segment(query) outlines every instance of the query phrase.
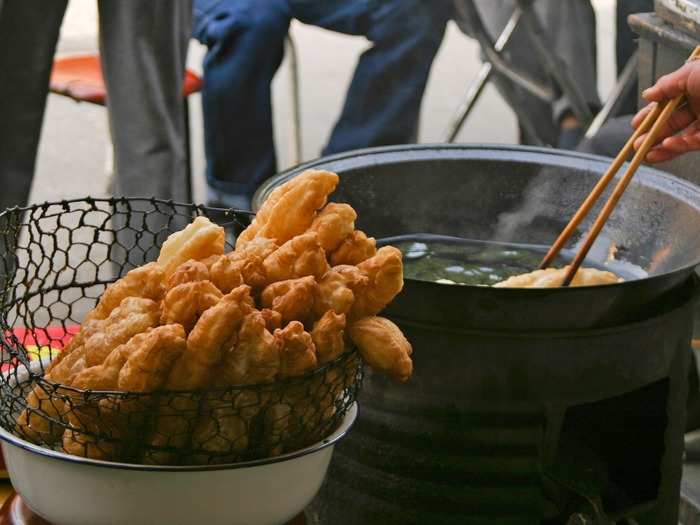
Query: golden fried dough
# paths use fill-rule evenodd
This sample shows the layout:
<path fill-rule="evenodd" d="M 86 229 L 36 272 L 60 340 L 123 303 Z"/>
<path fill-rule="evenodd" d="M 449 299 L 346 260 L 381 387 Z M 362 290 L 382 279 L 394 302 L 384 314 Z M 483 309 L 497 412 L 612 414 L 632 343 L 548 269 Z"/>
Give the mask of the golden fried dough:
<path fill-rule="evenodd" d="M 194 450 L 205 452 L 200 458 L 197 454 L 194 459 L 194 464 L 206 463 L 214 455 L 219 463 L 237 460 L 239 454 L 245 451 L 248 446 L 248 428 L 245 421 L 238 413 L 230 396 L 226 395 L 222 397 L 216 397 L 206 401 L 204 413 L 195 426 L 192 436 L 192 446 Z"/>
<path fill-rule="evenodd" d="M 412 361 L 410 357 L 413 349 L 399 328 L 392 322 L 382 317 L 370 316 L 355 322 L 349 326 L 348 331 L 351 338 L 357 347 L 363 359 L 374 369 L 388 374 L 398 380 L 404 382 L 409 378 L 412 372 Z"/>
<path fill-rule="evenodd" d="M 173 324 L 161 326 L 138 334 L 112 351 L 102 364 L 85 369 L 74 378 L 73 386 L 85 390 L 114 390 L 143 393 L 156 391 L 163 386 L 171 368 L 186 349 L 185 333 L 182 326 Z M 63 438 L 63 447 L 66 452 L 95 459 L 112 460 L 119 459 L 123 442 L 110 442 L 109 438 L 123 441 L 131 436 L 135 436 L 144 422 L 149 405 L 142 399 L 110 399 L 86 398 L 78 394 L 73 394 L 68 420 L 73 429 L 66 429 Z"/>
<path fill-rule="evenodd" d="M 374 256 L 377 252 L 375 239 L 370 237 L 368 238 L 365 233 L 359 230 L 354 230 L 330 255 L 330 262 L 332 266 L 343 265 L 356 265 Z"/>
<path fill-rule="evenodd" d="M 245 263 L 245 259 L 236 260 L 228 254 L 219 256 L 210 266 L 210 277 L 213 284 L 222 292 L 228 293 L 235 288 L 244 284 L 242 273 L 242 267 Z"/>
<path fill-rule="evenodd" d="M 166 383 L 166 388 L 170 390 L 197 390 L 208 386 L 211 381 L 212 367 L 221 361 L 225 351 L 235 344 L 240 326 L 245 316 L 252 311 L 254 305 L 250 293 L 250 287 L 243 285 L 226 295 L 216 304 L 203 313 L 190 333 L 187 339 L 187 350 L 173 368 Z"/>
<path fill-rule="evenodd" d="M 302 277 L 302 278 L 286 280 L 272 283 L 265 288 L 261 295 L 261 303 L 263 307 L 276 311 L 281 315 L 281 321 L 285 324 L 293 320 L 306 321 L 310 316 L 312 312 L 316 282 L 313 276 Z"/>
<path fill-rule="evenodd" d="M 176 323 L 182 325 L 186 332 L 190 332 L 203 312 L 217 303 L 223 296 L 220 290 L 208 280 L 199 280 L 201 281 L 188 282 L 175 286 L 165 296 L 162 306 L 161 323 L 165 324 Z"/>
<path fill-rule="evenodd" d="M 186 350 L 185 330 L 180 324 L 166 324 L 150 330 L 143 339 L 132 338 L 127 345 L 135 347 L 130 353 L 129 357 L 119 373 L 117 387 L 118 391 L 133 392 L 151 392 L 159 390 L 164 386 L 170 371 L 174 364 Z"/>
<path fill-rule="evenodd" d="M 159 301 L 165 293 L 164 281 L 165 275 L 162 269 L 155 263 L 150 263 L 130 271 L 123 277 L 107 287 L 94 310 L 87 315 L 85 321 L 96 319 L 104 319 L 127 297 L 145 298 Z"/>
<path fill-rule="evenodd" d="M 561 286 L 568 271 L 569 265 L 559 269 L 549 268 L 511 277 L 503 281 L 493 285 L 493 287 L 508 288 L 553 288 Z M 613 273 L 592 268 L 579 268 L 570 285 L 571 286 L 589 286 L 618 283 L 624 281 Z"/>
<path fill-rule="evenodd" d="M 328 195 L 336 188 L 339 178 L 336 174 L 324 171 L 309 170 L 297 176 L 275 189 L 264 202 L 250 226 L 239 235 L 236 244 L 237 249 L 243 246 L 255 237 L 262 237 L 275 240 L 278 244 L 282 244 L 307 230 L 313 221 L 316 211 L 322 208 L 326 204 Z"/>
<path fill-rule="evenodd" d="M 393 300 L 403 287 L 403 277 L 402 254 L 398 249 L 391 246 L 386 246 L 379 249 L 376 255 L 359 264 L 357 268 L 367 276 L 369 280 L 368 285 L 354 288 L 355 300 L 350 312 L 350 319 L 358 319 L 368 316 L 376 315 Z"/>
<path fill-rule="evenodd" d="M 281 346 L 280 355 L 280 365 L 279 378 L 284 378 L 298 376 L 302 375 L 316 366 L 317 362 L 316 353 L 313 341 L 310 334 L 304 330 L 303 324 L 297 321 L 292 321 L 283 329 L 279 329 L 275 331 L 274 336 L 279 341 Z"/>
<path fill-rule="evenodd" d="M 165 272 L 166 277 L 170 276 L 180 265 L 190 259 L 198 260 L 207 258 L 212 255 L 219 255 L 224 253 L 225 241 L 225 233 L 224 228 L 214 224 L 205 217 L 199 216 L 183 230 L 170 235 L 162 245 L 157 263 Z"/>
<path fill-rule="evenodd" d="M 282 317 L 280 313 L 268 308 L 263 308 L 260 312 L 265 320 L 268 331 L 273 332 L 277 329 L 281 327 L 282 321 Z"/>
<path fill-rule="evenodd" d="M 245 317 L 240 328 L 236 345 L 226 350 L 223 361 L 218 372 L 222 380 L 222 384 L 226 386 L 264 383 L 273 381 L 278 373 L 280 365 L 280 342 L 267 330 L 265 318 L 261 312 L 253 311 Z"/>
<path fill-rule="evenodd" d="M 331 361 L 338 357 L 343 353 L 345 348 L 344 339 L 344 333 L 346 322 L 345 315 L 329 310 L 315 323 L 311 332 L 311 336 L 315 346 L 318 363 L 320 365 Z"/>
<path fill-rule="evenodd" d="M 199 281 L 209 280 L 209 268 L 202 262 L 190 259 L 177 267 L 167 280 L 166 285 L 166 289 L 169 290 L 181 284 Z"/>
<path fill-rule="evenodd" d="M 362 286 L 366 286 L 369 281 L 368 277 L 354 266 L 339 266 L 328 271 L 319 281 L 315 291 L 314 304 L 314 311 L 317 318 L 322 316 L 327 311 L 332 310 L 338 313 L 345 314 L 349 312 L 355 299 L 353 290 Z"/>
<path fill-rule="evenodd" d="M 319 243 L 326 252 L 329 253 L 336 249 L 354 230 L 354 222 L 357 217 L 355 210 L 348 204 L 329 203 L 318 213 L 311 224 L 309 230 L 317 233 Z"/>
<path fill-rule="evenodd" d="M 160 309 L 157 303 L 151 300 L 138 297 L 127 297 L 110 314 L 106 319 L 102 328 L 85 340 L 85 366 L 89 367 L 101 364 L 113 349 L 126 342 L 135 335 L 157 325 L 160 317 Z"/>
<path fill-rule="evenodd" d="M 204 312 L 187 338 L 187 346 L 185 351 L 170 371 L 164 387 L 172 391 L 194 391 L 214 386 L 214 367 L 221 362 L 226 351 L 236 344 L 238 337 L 238 331 L 246 314 L 251 312 L 254 306 L 250 293 L 250 287 L 243 285 L 226 295 L 214 306 Z M 198 423 L 200 406 L 190 393 L 164 393 L 159 401 L 153 432 L 148 441 L 152 447 L 161 448 L 182 449 L 187 446 Z M 175 455 L 172 451 L 163 450 L 156 452 L 148 452 L 142 460 L 148 464 L 166 464 L 174 461 Z"/>
<path fill-rule="evenodd" d="M 309 232 L 295 237 L 284 244 L 264 260 L 264 265 L 268 282 L 270 283 L 312 275 L 320 279 L 329 268 L 324 251 L 319 244 L 316 232 Z"/>
<path fill-rule="evenodd" d="M 246 284 L 256 289 L 263 286 L 266 282 L 266 271 L 261 257 L 254 254 L 244 257 L 235 251 L 230 253 L 219 257 L 210 267 L 210 274 L 212 282 L 224 293 L 228 293 L 233 289 L 243 284 Z"/>
<path fill-rule="evenodd" d="M 27 396 L 26 403 L 28 408 L 22 411 L 17 418 L 16 423 L 18 432 L 30 441 L 40 445 L 53 445 L 63 435 L 63 426 L 52 422 L 53 419 L 60 422 L 64 420 L 66 411 L 65 404 L 58 393 L 48 386 L 46 388 L 37 384 Z M 83 352 L 73 352 L 73 358 Z"/>
<path fill-rule="evenodd" d="M 103 363 L 85 369 L 76 375 L 70 386 L 87 390 L 116 390 L 128 392 L 148 392 L 156 390 L 163 386 L 170 369 L 177 358 L 184 352 L 186 345 L 184 328 L 177 324 L 169 324 L 146 330 L 133 336 L 125 343 L 112 350 Z"/>
<path fill-rule="evenodd" d="M 236 254 L 236 258 L 243 259 L 253 256 L 257 256 L 264 260 L 269 255 L 276 250 L 279 246 L 274 240 L 262 237 L 256 237 L 247 242 L 242 246 L 237 248 L 232 254 Z"/>

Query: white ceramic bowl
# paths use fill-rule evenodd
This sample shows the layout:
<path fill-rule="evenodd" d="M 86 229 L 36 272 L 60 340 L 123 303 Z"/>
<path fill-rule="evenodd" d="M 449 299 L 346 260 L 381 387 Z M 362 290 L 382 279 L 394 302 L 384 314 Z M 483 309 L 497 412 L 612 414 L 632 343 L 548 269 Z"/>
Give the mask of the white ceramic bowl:
<path fill-rule="evenodd" d="M 358 412 L 357 404 L 353 404 L 338 429 L 324 440 L 304 449 L 270 459 L 223 465 L 181 467 L 139 465 L 91 460 L 46 449 L 23 440 L 1 428 L 2 450 L 13 486 L 32 510 L 55 525 L 191 525 L 199 523 L 210 525 L 251 525 L 282 524 L 292 519 L 306 507 L 317 493 L 324 479 L 335 445 L 352 427 Z"/>

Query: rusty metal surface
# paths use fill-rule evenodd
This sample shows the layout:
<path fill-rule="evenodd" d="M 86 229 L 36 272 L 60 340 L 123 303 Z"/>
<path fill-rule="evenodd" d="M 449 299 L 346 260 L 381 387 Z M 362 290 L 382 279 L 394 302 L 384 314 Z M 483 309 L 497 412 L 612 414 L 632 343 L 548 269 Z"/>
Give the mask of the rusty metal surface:
<path fill-rule="evenodd" d="M 684 32 L 681 32 L 658 14 L 654 13 L 641 13 L 633 15 L 628 18 L 629 23 L 633 30 L 643 38 L 646 38 L 683 51 L 691 51 L 697 44 L 697 39 L 690 36 Z"/>
<path fill-rule="evenodd" d="M 700 0 L 655 0 L 655 11 L 661 18 L 668 22 L 676 28 L 692 36 L 700 35 Z"/>

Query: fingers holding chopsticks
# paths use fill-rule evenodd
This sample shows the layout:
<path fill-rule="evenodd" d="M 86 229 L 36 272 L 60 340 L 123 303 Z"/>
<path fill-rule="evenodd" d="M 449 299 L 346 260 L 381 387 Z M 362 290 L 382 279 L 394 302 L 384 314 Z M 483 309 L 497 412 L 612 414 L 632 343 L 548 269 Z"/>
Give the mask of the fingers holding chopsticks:
<path fill-rule="evenodd" d="M 700 62 L 693 60 L 684 64 L 682 67 L 675 71 L 659 78 L 655 84 L 641 93 L 643 98 L 650 102 L 661 102 L 675 97 L 681 95 L 685 95 L 689 98 L 689 102 L 693 98 L 697 100 L 700 95 Z"/>
<path fill-rule="evenodd" d="M 651 163 L 662 162 L 693 149 L 687 149 L 692 145 L 683 141 L 684 136 L 691 136 L 698 131 L 696 117 L 688 107 L 684 106 L 675 111 L 659 132 L 656 138 L 656 144 L 649 152 L 645 160 Z M 641 110 L 634 118 L 631 125 L 636 128 L 640 125 L 644 118 L 657 103 L 653 102 Z M 635 149 L 639 149 L 641 145 L 647 137 L 647 132 L 636 138 L 634 145 Z M 682 144 L 686 148 L 681 148 Z"/>
<path fill-rule="evenodd" d="M 694 60 L 687 63 L 676 71 L 662 77 L 651 87 L 643 92 L 643 97 L 651 103 L 641 110 L 632 120 L 632 126 L 637 128 L 656 104 L 663 104 L 672 99 L 682 95 L 685 99 L 685 103 L 679 106 L 673 113 L 656 138 L 655 145 L 648 153 L 645 160 L 651 163 L 656 163 L 666 161 L 685 153 L 692 151 L 700 150 L 700 127 L 697 120 L 700 115 L 700 62 Z M 646 132 L 635 141 L 634 148 L 638 149 L 646 138 Z"/>

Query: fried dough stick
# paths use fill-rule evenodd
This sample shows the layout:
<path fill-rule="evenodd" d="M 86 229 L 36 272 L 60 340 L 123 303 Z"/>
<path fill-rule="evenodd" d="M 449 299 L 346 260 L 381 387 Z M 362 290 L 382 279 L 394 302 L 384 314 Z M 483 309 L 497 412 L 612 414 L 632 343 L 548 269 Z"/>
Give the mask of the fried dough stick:
<path fill-rule="evenodd" d="M 324 250 L 319 244 L 316 232 L 309 232 L 295 237 L 288 241 L 264 260 L 264 265 L 268 282 L 272 283 L 290 279 L 294 279 L 311 275 L 320 279 L 329 269 Z"/>
<path fill-rule="evenodd" d="M 218 461 L 234 461 L 248 448 L 250 423 L 265 403 L 265 392 L 243 389 L 225 393 L 214 394 L 206 403 L 205 413 L 198 422 L 193 437 L 193 448 L 208 452 L 208 460 L 214 455 Z M 266 319 L 261 312 L 253 311 L 245 317 L 239 331 L 237 344 L 226 351 L 224 358 L 217 372 L 217 385 L 224 387 L 268 383 L 274 380 L 279 370 L 280 363 L 279 342 L 266 328 Z"/>
<path fill-rule="evenodd" d="M 236 244 L 237 249 L 242 247 L 256 237 L 262 237 L 275 240 L 279 245 L 304 232 L 310 227 L 317 210 L 323 208 L 327 201 L 327 197 L 337 186 L 339 178 L 336 174 L 325 171 L 309 170 L 297 176 L 274 190 L 265 201 L 250 226 L 239 235 Z"/>
<path fill-rule="evenodd" d="M 114 309 L 119 306 L 124 299 L 129 297 L 146 298 L 157 302 L 162 298 L 165 292 L 165 273 L 159 265 L 153 262 L 129 271 L 125 276 L 108 286 L 96 306 L 86 317 L 84 322 L 95 319 L 106 319 Z"/>
<path fill-rule="evenodd" d="M 199 216 L 183 230 L 170 235 L 162 245 L 157 263 L 162 269 L 166 278 L 170 277 L 181 264 L 191 259 L 200 260 L 213 255 L 220 255 L 224 253 L 225 241 L 225 232 L 223 227 L 214 224 L 203 216 Z"/>
<path fill-rule="evenodd" d="M 227 349 L 231 348 L 237 340 L 239 329 L 245 316 L 252 311 L 254 304 L 250 294 L 250 286 L 240 286 L 225 296 L 215 305 L 204 312 L 187 338 L 187 349 L 170 372 L 164 387 L 170 391 L 196 391 L 213 384 L 213 369 L 216 364 L 220 363 Z M 150 439 L 151 446 L 182 450 L 188 446 L 200 412 L 199 403 L 192 394 L 175 392 L 163 394 L 160 399 L 154 432 Z M 165 451 L 146 454 L 144 461 L 151 464 L 166 464 L 175 460 L 175 453 Z"/>
<path fill-rule="evenodd" d="M 313 276 L 302 277 L 302 278 L 286 280 L 272 283 L 263 290 L 261 296 L 261 303 L 263 307 L 268 308 L 279 313 L 283 323 L 287 323 L 296 320 L 304 322 L 310 317 L 314 303 L 314 297 L 316 289 L 316 282 Z"/>
<path fill-rule="evenodd" d="M 351 338 L 357 347 L 363 359 L 375 370 L 386 373 L 402 382 L 407 380 L 412 372 L 412 361 L 410 357 L 413 349 L 401 331 L 393 322 L 381 317 L 372 316 L 360 320 L 350 325 L 348 330 Z"/>
<path fill-rule="evenodd" d="M 356 265 L 374 256 L 377 252 L 375 239 L 368 236 L 360 230 L 356 230 L 347 237 L 340 244 L 330 255 L 330 262 L 332 266 L 345 265 Z"/>
<path fill-rule="evenodd" d="M 68 345 L 82 341 L 82 345 L 73 347 L 70 351 L 65 353 L 60 360 L 55 360 L 48 369 L 44 379 L 67 386 L 71 385 L 74 377 L 85 368 L 101 363 L 114 348 L 126 342 L 133 336 L 158 324 L 160 313 L 158 305 L 153 300 L 136 297 L 126 297 L 109 315 L 106 319 L 99 320 L 93 319 L 84 323 L 79 333 Z M 62 425 L 53 423 L 51 419 L 61 422 L 65 411 L 63 400 L 55 393 L 48 393 L 42 385 L 36 385 L 27 397 L 27 409 L 20 414 L 17 420 L 18 429 L 32 441 L 51 445 L 59 439 L 62 433 Z"/>
<path fill-rule="evenodd" d="M 353 320 L 359 319 L 369 316 L 373 316 L 377 314 L 390 303 L 403 288 L 403 277 L 402 254 L 398 249 L 391 246 L 386 246 L 379 249 L 376 255 L 356 266 L 369 280 L 366 286 L 356 286 L 354 290 L 355 300 L 348 316 Z"/>
<path fill-rule="evenodd" d="M 72 386 L 84 390 L 101 390 L 146 393 L 161 389 L 173 365 L 186 349 L 185 332 L 181 325 L 171 324 L 147 330 L 134 336 L 126 343 L 114 349 L 102 364 L 85 369 L 76 376 Z M 145 397 L 131 399 L 89 398 L 75 392 L 71 397 L 70 408 L 67 418 L 74 430 L 66 429 L 63 435 L 63 449 L 70 454 L 103 460 L 122 460 L 127 443 L 139 434 L 146 419 L 146 415 L 152 408 L 153 399 Z"/>
<path fill-rule="evenodd" d="M 223 295 L 216 286 L 206 279 L 193 282 L 187 282 L 176 286 L 167 293 L 163 301 L 161 318 L 161 322 L 165 324 L 175 323 L 182 325 L 187 333 L 191 331 L 200 317 L 205 311 L 219 302 Z"/>
<path fill-rule="evenodd" d="M 349 204 L 329 203 L 315 216 L 308 231 L 317 232 L 319 243 L 328 254 L 336 249 L 354 230 L 354 226 L 357 214 Z"/>

